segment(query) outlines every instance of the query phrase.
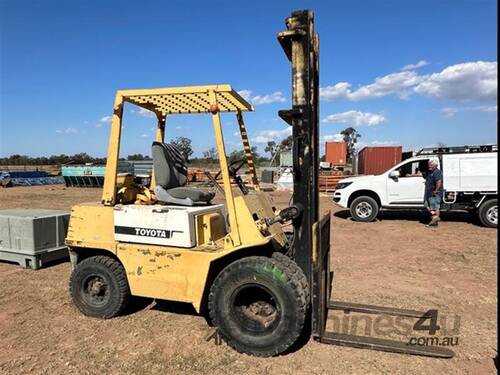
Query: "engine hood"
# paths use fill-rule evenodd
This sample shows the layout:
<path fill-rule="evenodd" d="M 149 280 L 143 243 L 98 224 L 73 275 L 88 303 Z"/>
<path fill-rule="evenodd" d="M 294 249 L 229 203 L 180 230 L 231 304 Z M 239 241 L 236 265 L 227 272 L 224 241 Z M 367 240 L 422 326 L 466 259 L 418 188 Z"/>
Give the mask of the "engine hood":
<path fill-rule="evenodd" d="M 376 176 L 374 175 L 362 175 L 360 176 L 356 176 L 350 177 L 343 179 L 339 180 L 338 183 L 357 182 L 361 182 L 365 180 L 369 180 L 374 178 Z"/>

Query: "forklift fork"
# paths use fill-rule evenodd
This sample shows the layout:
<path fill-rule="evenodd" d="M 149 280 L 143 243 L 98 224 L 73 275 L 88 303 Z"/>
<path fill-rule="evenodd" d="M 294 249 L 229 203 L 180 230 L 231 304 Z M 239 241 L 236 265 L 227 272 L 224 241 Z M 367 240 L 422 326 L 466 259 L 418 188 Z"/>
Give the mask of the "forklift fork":
<path fill-rule="evenodd" d="M 338 301 L 330 301 L 333 277 L 333 272 L 330 272 L 330 212 L 318 222 L 313 225 L 312 274 L 312 335 L 322 343 L 329 344 L 399 353 L 444 358 L 450 358 L 454 356 L 454 352 L 446 348 L 434 346 L 428 346 L 412 345 L 407 342 L 333 332 L 325 330 L 329 310 L 340 310 L 346 313 L 353 312 L 357 313 L 385 315 L 407 317 L 418 319 L 428 319 L 427 313 L 419 311 Z"/>

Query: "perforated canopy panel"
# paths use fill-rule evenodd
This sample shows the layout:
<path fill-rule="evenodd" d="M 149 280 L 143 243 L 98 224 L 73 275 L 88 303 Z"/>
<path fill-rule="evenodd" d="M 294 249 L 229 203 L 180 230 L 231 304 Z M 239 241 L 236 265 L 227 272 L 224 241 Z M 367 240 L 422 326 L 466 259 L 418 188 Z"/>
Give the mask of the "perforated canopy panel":
<path fill-rule="evenodd" d="M 215 93 L 219 111 L 224 112 L 252 111 L 253 107 L 235 91 L 228 85 L 212 85 L 210 86 L 199 86 L 141 90 L 124 90 L 120 92 L 124 100 L 164 116 L 171 114 L 202 113 L 210 113 L 210 106 L 213 104 L 210 98 L 210 90 Z"/>

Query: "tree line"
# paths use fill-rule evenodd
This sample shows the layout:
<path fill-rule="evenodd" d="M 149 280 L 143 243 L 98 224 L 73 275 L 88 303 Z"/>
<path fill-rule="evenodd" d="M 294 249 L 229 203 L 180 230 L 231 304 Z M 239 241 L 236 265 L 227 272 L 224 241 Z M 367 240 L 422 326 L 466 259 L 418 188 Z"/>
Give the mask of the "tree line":
<path fill-rule="evenodd" d="M 50 165 L 73 164 L 84 164 L 88 163 L 101 164 L 107 163 L 105 158 L 94 157 L 85 153 L 78 153 L 73 155 L 66 155 L 64 154 L 38 157 L 16 154 L 6 157 L 0 158 L 0 165 Z M 203 152 L 201 157 L 191 157 L 194 153 L 191 139 L 184 137 L 178 137 L 168 142 L 177 148 L 184 156 L 187 160 L 196 165 L 214 164 L 218 161 L 217 149 L 214 147 Z M 263 151 L 270 156 L 267 156 L 259 154 L 256 147 L 252 147 L 252 151 L 256 165 L 268 163 L 272 160 L 276 160 L 275 166 L 278 160 L 275 156 L 280 153 L 286 151 L 291 150 L 293 141 L 291 135 L 280 141 L 269 141 Z M 340 133 L 347 144 L 348 154 L 350 160 L 355 151 L 355 145 L 357 141 L 361 136 L 354 128 L 350 127 L 345 129 Z M 151 160 L 150 156 L 138 153 L 129 155 L 121 160 L 135 161 L 140 160 Z M 229 162 L 242 159 L 246 156 L 243 150 L 234 150 L 228 156 Z"/>
<path fill-rule="evenodd" d="M 56 165 L 73 163 L 77 164 L 94 163 L 105 163 L 106 159 L 104 158 L 98 158 L 91 156 L 86 153 L 80 153 L 72 155 L 65 155 L 65 154 L 37 157 L 33 157 L 25 155 L 16 154 L 6 157 L 0 158 L 0 165 Z"/>

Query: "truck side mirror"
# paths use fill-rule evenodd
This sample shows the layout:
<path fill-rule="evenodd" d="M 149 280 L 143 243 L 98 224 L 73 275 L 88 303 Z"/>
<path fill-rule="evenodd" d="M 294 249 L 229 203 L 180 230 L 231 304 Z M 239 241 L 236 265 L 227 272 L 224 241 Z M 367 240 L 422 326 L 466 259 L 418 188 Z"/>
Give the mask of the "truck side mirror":
<path fill-rule="evenodd" d="M 393 179 L 398 179 L 400 176 L 400 174 L 398 170 L 394 170 L 389 173 L 389 177 Z"/>

